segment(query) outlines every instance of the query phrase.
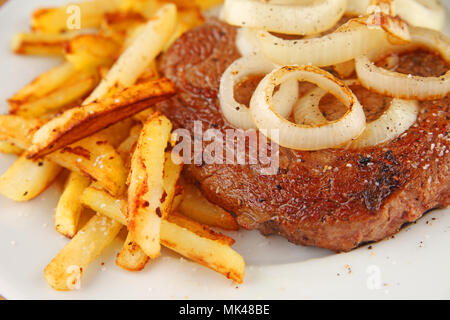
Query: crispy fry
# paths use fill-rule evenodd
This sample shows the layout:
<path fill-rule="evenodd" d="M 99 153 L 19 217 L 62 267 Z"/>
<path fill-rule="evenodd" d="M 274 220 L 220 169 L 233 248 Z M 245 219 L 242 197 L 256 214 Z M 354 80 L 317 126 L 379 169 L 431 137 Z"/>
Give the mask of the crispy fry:
<path fill-rule="evenodd" d="M 67 80 L 76 75 L 77 71 L 75 67 L 70 63 L 66 62 L 42 74 L 11 97 L 8 101 L 11 111 L 13 112 L 19 108 L 24 102 L 31 101 L 40 97 L 44 96 L 62 86 Z"/>
<path fill-rule="evenodd" d="M 68 110 L 61 115 L 55 118 L 43 126 L 35 133 L 32 146 L 28 151 L 28 157 L 33 158 L 40 157 L 60 149 L 65 146 L 99 131 L 148 107 L 153 104 L 169 97 L 176 93 L 174 85 L 170 80 L 162 79 L 136 85 L 122 91 L 115 96 L 107 98 L 101 101 L 88 104 Z"/>
<path fill-rule="evenodd" d="M 0 177 L 0 193 L 10 199 L 17 201 L 28 201 L 33 199 L 42 193 L 55 179 L 61 171 L 61 167 L 46 160 L 40 160 L 36 162 L 29 160 L 22 156 Z"/>
<path fill-rule="evenodd" d="M 117 150 L 118 152 L 121 156 L 127 168 L 131 167 L 130 166 L 131 157 L 133 149 L 137 142 L 141 131 L 142 129 L 142 125 L 138 124 L 133 127 L 130 131 L 129 137 L 121 143 Z"/>
<path fill-rule="evenodd" d="M 219 227 L 226 230 L 238 230 L 239 228 L 237 222 L 231 214 L 220 207 L 210 202 L 204 197 L 199 189 L 192 185 L 184 182 L 183 184 L 184 190 L 184 197 L 178 209 L 178 211 L 187 217 L 199 222 L 210 226 Z"/>
<path fill-rule="evenodd" d="M 0 141 L 0 153 L 9 154 L 20 155 L 25 151 L 12 143 L 7 142 L 3 141 Z"/>
<path fill-rule="evenodd" d="M 75 172 L 71 172 L 67 180 L 64 191 L 59 200 L 55 214 L 55 227 L 57 232 L 69 238 L 73 238 L 77 231 L 78 223 L 82 210 L 82 205 L 80 201 L 80 196 L 90 183 L 91 180 Z"/>
<path fill-rule="evenodd" d="M 135 122 L 129 118 L 118 122 L 115 124 L 99 132 L 99 134 L 105 136 L 106 140 L 115 148 L 117 148 L 129 137 L 131 129 Z"/>
<path fill-rule="evenodd" d="M 148 19 L 152 17 L 155 13 L 161 6 L 160 2 L 155 0 L 122 0 L 121 10 L 127 12 L 136 12 L 140 13 Z"/>
<path fill-rule="evenodd" d="M 31 139 L 36 131 L 38 130 L 43 123 L 43 121 L 36 119 L 26 119 L 18 116 L 12 115 L 0 115 L 0 141 L 11 143 L 24 150 L 28 148 L 31 144 Z"/>
<path fill-rule="evenodd" d="M 161 218 L 167 214 L 162 206 L 166 198 L 167 192 L 164 188 L 163 183 L 165 156 L 165 150 L 168 143 L 172 125 L 168 119 L 161 115 L 157 114 L 145 124 L 141 132 L 131 163 L 131 171 L 129 177 L 128 202 L 128 214 L 129 219 L 128 228 L 133 238 L 150 258 L 156 258 L 160 253 L 160 224 Z"/>
<path fill-rule="evenodd" d="M 195 3 L 199 6 L 201 10 L 207 10 L 219 5 L 223 3 L 225 1 L 221 0 L 195 0 Z"/>
<path fill-rule="evenodd" d="M 212 240 L 219 236 L 215 233 L 207 235 L 209 229 L 206 228 L 199 234 L 189 229 L 192 224 L 199 224 L 194 222 L 189 223 L 185 223 L 185 227 L 179 225 L 175 222 L 168 221 L 164 219 L 161 222 L 161 244 L 175 251 L 181 255 L 214 270 L 239 283 L 242 283 L 245 271 L 245 263 L 242 257 L 225 243 L 231 243 L 233 240 L 223 240 L 221 241 Z M 98 212 L 125 225 L 127 222 L 125 211 L 127 206 L 126 201 L 115 199 L 104 191 L 98 190 L 95 193 L 88 196 L 87 192 L 92 192 L 89 187 L 83 195 L 83 203 Z M 198 227 L 194 227 L 198 231 Z"/>
<path fill-rule="evenodd" d="M 149 258 L 142 250 L 133 240 L 130 234 L 128 234 L 123 246 L 120 252 L 117 256 L 116 260 L 116 264 L 123 269 L 130 271 L 141 271 L 145 266 L 149 259 Z"/>
<path fill-rule="evenodd" d="M 86 138 L 47 156 L 46 159 L 70 170 L 84 175 L 101 184 L 107 190 L 114 195 L 118 196 L 122 195 L 125 190 L 127 173 L 121 158 L 114 148 L 101 133 Z M 31 145 L 31 138 L 36 130 L 42 122 L 35 119 L 25 119 L 17 116 L 9 115 L 0 115 L 0 141 L 4 141 L 12 143 L 21 148 L 26 149 Z"/>
<path fill-rule="evenodd" d="M 64 52 L 66 60 L 70 62 L 78 69 L 95 68 L 101 66 L 111 66 L 117 58 L 120 52 L 121 44 L 112 39 L 112 38 L 100 35 L 88 34 L 90 35 L 80 35 L 67 42 L 64 47 Z"/>
<path fill-rule="evenodd" d="M 63 56 L 64 52 L 64 46 L 65 42 L 70 40 L 74 38 L 81 33 L 78 31 L 65 32 L 67 33 L 57 34 L 33 33 L 19 33 L 14 36 L 11 43 L 11 48 L 14 53 L 19 54 L 32 55 L 55 56 Z"/>
<path fill-rule="evenodd" d="M 122 0 L 94 0 L 74 4 L 70 4 L 57 8 L 46 8 L 36 10 L 33 14 L 31 23 L 33 31 L 37 32 L 38 31 L 46 33 L 59 33 L 73 29 L 95 28 L 100 26 L 104 14 L 108 12 L 113 12 L 119 9 Z"/>
<path fill-rule="evenodd" d="M 30 118 L 34 118 L 57 112 L 67 106 L 69 106 L 87 96 L 95 87 L 99 83 L 99 78 L 97 72 L 84 70 L 78 73 L 68 82 L 46 95 L 34 98 L 27 101 L 17 102 L 14 105 L 14 110 L 11 110 L 11 113 L 24 117 Z"/>
<path fill-rule="evenodd" d="M 100 33 L 107 36 L 112 38 L 119 42 L 123 42 L 128 35 L 139 26 L 145 23 L 147 20 L 140 12 L 126 11 L 114 12 L 105 14 L 103 21 L 100 28 Z"/>
<path fill-rule="evenodd" d="M 174 30 L 176 23 L 176 6 L 169 4 L 162 7 L 155 15 L 141 30 L 133 42 L 125 51 L 111 68 L 108 74 L 87 100 L 86 103 L 92 102 L 105 96 L 111 88 L 115 87 L 124 88 L 128 87 L 134 84 L 138 78 L 156 57 L 160 52 Z"/>
<path fill-rule="evenodd" d="M 122 228 L 121 224 L 104 216 L 94 215 L 89 221 L 61 251 L 57 255 L 44 270 L 44 276 L 48 284 L 55 290 L 71 290 L 77 287 L 79 284 L 81 276 L 84 271 L 93 260 L 100 255 L 103 250 L 113 241 Z"/>
<path fill-rule="evenodd" d="M 235 243 L 234 239 L 214 231 L 207 226 L 195 221 L 190 219 L 175 212 L 172 212 L 167 218 L 168 221 L 175 223 L 179 226 L 187 229 L 195 233 L 201 237 L 210 239 L 216 241 L 220 242 L 222 244 L 226 245 L 231 246 Z"/>

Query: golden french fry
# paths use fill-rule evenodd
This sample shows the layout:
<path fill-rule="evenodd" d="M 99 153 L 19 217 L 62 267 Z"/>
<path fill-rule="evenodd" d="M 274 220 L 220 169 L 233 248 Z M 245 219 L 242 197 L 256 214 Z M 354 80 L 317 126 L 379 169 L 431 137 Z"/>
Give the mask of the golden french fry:
<path fill-rule="evenodd" d="M 91 180 L 75 172 L 71 172 L 68 178 L 63 192 L 56 207 L 55 218 L 55 227 L 57 232 L 69 238 L 73 238 L 76 234 L 79 220 L 83 208 L 80 200 L 80 196 L 90 183 Z"/>
<path fill-rule="evenodd" d="M 118 122 L 115 124 L 99 132 L 99 134 L 105 136 L 106 140 L 115 148 L 118 148 L 124 141 L 128 139 L 130 135 L 130 131 L 135 123 L 132 119 L 128 118 Z"/>
<path fill-rule="evenodd" d="M 138 84 L 122 91 L 112 97 L 108 97 L 99 102 L 95 102 L 75 108 L 69 109 L 59 116 L 53 119 L 40 128 L 35 134 L 33 140 L 33 144 L 28 151 L 28 157 L 31 158 L 41 157 L 60 149 L 65 146 L 88 136 L 94 133 L 149 107 L 151 105 L 167 98 L 175 94 L 175 86 L 169 79 L 160 79 L 144 83 Z"/>
<path fill-rule="evenodd" d="M 118 42 L 123 43 L 127 36 L 134 30 L 139 26 L 144 24 L 148 20 L 141 13 L 128 10 L 123 11 L 115 12 L 105 14 L 103 21 L 100 27 L 100 33 L 114 39 Z"/>
<path fill-rule="evenodd" d="M 69 79 L 76 75 L 77 71 L 75 67 L 70 62 L 66 62 L 42 74 L 11 97 L 8 101 L 11 111 L 13 112 L 19 108 L 19 106 L 26 102 L 33 100 L 46 95 L 51 92 L 60 87 Z"/>
<path fill-rule="evenodd" d="M 160 1 L 152 0 L 122 0 L 121 11 L 126 12 L 136 12 L 141 14 L 148 19 L 152 17 L 155 13 L 161 6 Z"/>
<path fill-rule="evenodd" d="M 234 239 L 227 236 L 214 231 L 207 226 L 195 221 L 190 219 L 175 212 L 172 212 L 167 218 L 168 221 L 175 223 L 179 226 L 187 229 L 195 233 L 201 237 L 210 239 L 216 241 L 220 242 L 222 244 L 226 245 L 231 246 L 235 243 Z"/>
<path fill-rule="evenodd" d="M 201 10 L 207 10 L 219 5 L 223 3 L 225 1 L 221 0 L 195 0 L 194 2 L 199 6 Z"/>
<path fill-rule="evenodd" d="M 47 156 L 46 159 L 70 170 L 84 175 L 101 184 L 107 190 L 114 195 L 121 196 L 126 189 L 126 184 L 127 172 L 120 156 L 114 148 L 101 133 L 88 137 Z M 35 119 L 25 119 L 17 116 L 9 115 L 0 115 L 0 141 L 4 141 L 12 143 L 21 148 L 28 149 L 31 144 L 31 140 L 35 131 L 42 122 Z"/>
<path fill-rule="evenodd" d="M 191 223 L 180 226 L 177 223 L 162 219 L 161 224 L 161 244 L 185 257 L 216 271 L 237 282 L 242 283 L 245 271 L 245 262 L 241 256 L 226 244 L 233 242 L 230 240 L 224 240 L 220 241 L 214 240 L 217 234 L 207 235 L 206 227 L 204 233 L 197 233 L 189 229 Z M 114 199 L 110 194 L 100 190 L 93 191 L 90 186 L 84 193 L 82 199 L 83 203 L 101 214 L 106 216 L 125 225 L 127 224 L 126 213 L 127 204 L 125 200 Z M 194 227 L 197 232 L 199 227 Z M 174 216 L 168 215 L 169 219 Z"/>
<path fill-rule="evenodd" d="M 33 31 L 38 32 L 36 31 L 47 33 L 59 33 L 75 29 L 94 28 L 99 27 L 102 21 L 104 13 L 113 12 L 119 9 L 121 4 L 121 0 L 95 0 L 93 1 L 89 1 L 69 4 L 58 8 L 46 8 L 36 10 L 33 14 L 31 24 Z"/>
<path fill-rule="evenodd" d="M 6 197 L 15 201 L 28 201 L 33 199 L 39 195 L 48 188 L 61 171 L 61 167 L 46 160 L 31 161 L 22 156 L 0 177 L 0 193 Z"/>
<path fill-rule="evenodd" d="M 66 60 L 70 62 L 78 69 L 95 68 L 101 66 L 111 66 L 117 58 L 120 52 L 121 44 L 111 38 L 96 34 L 90 34 L 86 35 L 80 35 L 68 41 L 64 47 L 64 52 Z"/>
<path fill-rule="evenodd" d="M 94 215 L 88 222 L 61 251 L 56 256 L 44 270 L 44 276 L 47 282 L 53 289 L 64 291 L 71 290 L 77 287 L 80 283 L 81 275 L 92 261 L 99 256 L 102 252 L 115 238 L 122 228 L 122 224 L 104 216 Z"/>
<path fill-rule="evenodd" d="M 142 250 L 133 240 L 129 233 L 120 252 L 117 256 L 116 260 L 116 264 L 123 269 L 130 271 L 141 271 L 145 266 L 149 259 L 149 258 Z"/>
<path fill-rule="evenodd" d="M 155 114 L 153 118 L 144 124 L 131 162 L 131 171 L 129 177 L 128 202 L 128 215 L 129 219 L 128 228 L 133 238 L 150 258 L 156 258 L 160 253 L 160 219 L 168 213 L 163 211 L 162 205 L 168 192 L 164 190 L 163 182 L 165 157 L 165 150 L 168 143 L 172 125 L 167 118 L 159 114 Z"/>
<path fill-rule="evenodd" d="M 7 142 L 3 141 L 0 141 L 0 153 L 9 154 L 20 155 L 25 151 L 12 143 Z"/>
<path fill-rule="evenodd" d="M 65 84 L 44 96 L 38 97 L 29 101 L 25 101 L 15 104 L 14 109 L 10 112 L 23 117 L 34 118 L 57 112 L 67 106 L 69 106 L 87 96 L 95 87 L 98 84 L 99 78 L 97 74 L 93 72 L 81 71 L 73 77 L 70 82 Z"/>
<path fill-rule="evenodd" d="M 12 115 L 0 115 L 0 141 L 11 143 L 24 150 L 28 148 L 31 144 L 31 140 L 34 134 L 44 122 L 40 120 L 36 119 L 26 119 L 18 116 Z"/>
<path fill-rule="evenodd" d="M 133 127 L 130 131 L 128 138 L 124 140 L 118 148 L 117 150 L 119 154 L 120 154 L 127 168 L 131 167 L 130 166 L 131 156 L 133 152 L 133 149 L 137 142 L 141 131 L 142 129 L 142 125 L 138 124 Z"/>
<path fill-rule="evenodd" d="M 81 33 L 77 31 L 71 31 L 66 33 L 58 34 L 34 33 L 19 33 L 14 36 L 12 40 L 11 47 L 12 51 L 17 54 L 33 55 L 54 56 L 63 56 L 64 52 L 64 46 L 66 42 L 72 39 Z"/>
<path fill-rule="evenodd" d="M 220 207 L 208 201 L 203 195 L 200 190 L 191 184 L 183 183 L 184 191 L 184 197 L 178 208 L 178 211 L 191 219 L 210 226 L 219 227 L 226 230 L 238 230 L 239 226 L 234 218 L 231 214 Z"/>
<path fill-rule="evenodd" d="M 138 78 L 145 70 L 161 51 L 167 41 L 171 35 L 176 25 L 176 7 L 172 4 L 168 4 L 161 7 L 157 12 L 141 30 L 133 42 L 123 53 L 112 67 L 106 77 L 94 91 L 85 103 L 93 102 L 100 99 L 106 95 L 112 87 L 126 88 L 134 84 Z"/>

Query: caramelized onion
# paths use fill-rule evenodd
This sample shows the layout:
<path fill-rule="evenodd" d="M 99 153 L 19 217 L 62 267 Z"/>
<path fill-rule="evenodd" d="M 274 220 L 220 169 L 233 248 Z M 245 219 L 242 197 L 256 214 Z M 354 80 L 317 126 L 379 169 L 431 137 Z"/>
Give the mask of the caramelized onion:
<path fill-rule="evenodd" d="M 259 84 L 252 97 L 250 104 L 251 114 L 258 129 L 281 146 L 298 150 L 318 150 L 328 148 L 338 147 L 358 137 L 364 131 L 366 120 L 362 107 L 353 93 L 344 83 L 327 72 L 314 66 L 286 66 L 275 70 L 266 76 Z M 295 124 L 282 117 L 276 110 L 272 96 L 276 86 L 290 80 L 303 81 L 308 81 L 313 83 L 336 96 L 349 109 L 341 119 L 317 126 Z"/>

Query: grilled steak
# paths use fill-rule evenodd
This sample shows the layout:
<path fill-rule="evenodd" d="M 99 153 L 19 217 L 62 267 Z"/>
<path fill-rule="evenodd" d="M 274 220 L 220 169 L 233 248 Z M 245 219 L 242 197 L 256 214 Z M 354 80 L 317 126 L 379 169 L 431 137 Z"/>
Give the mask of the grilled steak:
<path fill-rule="evenodd" d="M 405 224 L 416 220 L 429 210 L 448 206 L 450 202 L 449 138 L 449 96 L 441 100 L 421 103 L 421 112 L 415 125 L 397 139 L 388 143 L 364 149 L 354 150 L 337 149 L 308 152 L 280 148 L 280 168 L 277 175 L 265 176 L 259 173 L 259 165 L 187 165 L 184 175 L 200 187 L 209 200 L 235 214 L 238 222 L 244 229 L 259 229 L 264 235 L 280 234 L 293 243 L 327 248 L 338 252 L 350 250 L 364 243 L 380 240 L 397 232 Z M 221 74 L 239 55 L 234 43 L 236 31 L 233 27 L 213 20 L 182 36 L 162 58 L 162 72 L 177 84 L 179 92 L 174 98 L 159 104 L 159 109 L 173 120 L 175 128 L 187 128 L 193 133 L 194 120 L 203 121 L 203 131 L 214 127 L 224 131 L 232 127 L 222 117 L 217 96 Z M 449 68 L 441 58 L 425 51 L 401 55 L 399 72 L 429 76 L 441 74 Z M 377 117 L 390 100 L 356 86 L 354 90 L 366 110 L 369 120 Z M 321 108 L 328 117 L 339 116 L 337 99 L 327 97 L 323 99 Z M 249 99 L 249 94 L 243 90 L 239 93 L 241 102 Z"/>

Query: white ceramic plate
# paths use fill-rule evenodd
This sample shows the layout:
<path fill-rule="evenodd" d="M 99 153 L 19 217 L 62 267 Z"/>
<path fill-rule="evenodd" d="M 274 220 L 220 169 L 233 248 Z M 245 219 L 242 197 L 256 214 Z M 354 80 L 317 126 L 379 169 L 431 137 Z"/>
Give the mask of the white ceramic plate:
<path fill-rule="evenodd" d="M 81 290 L 72 292 L 56 292 L 49 288 L 43 277 L 43 269 L 68 241 L 56 233 L 53 226 L 53 214 L 61 188 L 54 186 L 30 203 L 15 203 L 0 196 L 0 294 L 9 299 L 285 299 L 334 298 L 390 299 L 405 298 L 450 298 L 450 220 L 449 209 L 430 213 L 416 224 L 406 228 L 394 238 L 374 245 L 372 251 L 365 247 L 346 254 L 335 254 L 328 251 L 314 248 L 297 247 L 278 237 L 264 238 L 256 232 L 241 232 L 232 235 L 238 240 L 235 249 L 243 255 L 247 263 L 245 284 L 239 286 L 208 269 L 183 259 L 166 250 L 162 258 L 150 263 L 141 273 L 129 273 L 115 266 L 114 259 L 122 243 L 118 240 L 89 267 L 82 280 Z M 16 32 L 27 30 L 31 12 L 38 6 L 64 4 L 66 0 L 9 1 L 0 10 L 0 112 L 7 111 L 5 99 L 36 76 L 59 62 L 52 59 L 13 56 L 9 50 L 10 37 Z M 0 155 L 0 172 L 4 171 L 16 157 Z"/>

